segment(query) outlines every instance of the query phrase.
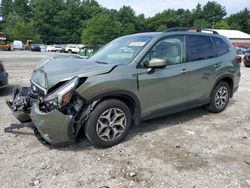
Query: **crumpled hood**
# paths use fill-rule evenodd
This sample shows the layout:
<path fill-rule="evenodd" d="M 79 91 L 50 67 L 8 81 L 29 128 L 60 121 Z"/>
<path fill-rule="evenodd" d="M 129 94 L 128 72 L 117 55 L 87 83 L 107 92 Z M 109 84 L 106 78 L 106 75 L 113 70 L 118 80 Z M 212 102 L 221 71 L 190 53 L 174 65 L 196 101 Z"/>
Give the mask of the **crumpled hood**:
<path fill-rule="evenodd" d="M 32 80 L 39 85 L 42 86 L 41 82 L 46 82 L 47 88 L 45 89 L 48 89 L 52 87 L 58 83 L 62 81 L 69 80 L 74 77 L 76 76 L 81 77 L 87 77 L 102 74 L 104 74 L 109 72 L 117 65 L 113 64 L 103 64 L 92 61 L 75 56 L 56 56 L 58 57 L 53 57 L 43 61 L 37 65 L 34 71 L 33 72 Z M 38 75 L 38 72 L 42 72 L 45 73 L 46 81 Z"/>

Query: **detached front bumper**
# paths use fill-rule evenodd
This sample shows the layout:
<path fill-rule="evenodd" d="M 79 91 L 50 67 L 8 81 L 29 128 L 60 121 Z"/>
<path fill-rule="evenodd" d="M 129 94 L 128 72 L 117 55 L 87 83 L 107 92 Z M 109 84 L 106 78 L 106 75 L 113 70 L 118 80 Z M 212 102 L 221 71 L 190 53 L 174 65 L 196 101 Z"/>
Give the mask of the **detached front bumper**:
<path fill-rule="evenodd" d="M 71 143 L 75 141 L 75 137 L 70 135 L 72 129 L 71 125 L 74 121 L 66 115 L 57 110 L 56 109 L 46 113 L 41 111 L 39 108 L 37 99 L 34 99 L 29 96 L 30 88 L 18 88 L 14 90 L 13 100 L 7 102 L 7 104 L 12 111 L 13 115 L 23 124 L 33 122 L 35 130 L 35 135 L 43 139 L 47 142 L 51 144 L 62 144 Z"/>
<path fill-rule="evenodd" d="M 69 127 L 71 119 L 57 110 L 54 110 L 50 112 L 46 113 L 40 111 L 38 105 L 34 104 L 31 109 L 30 116 L 38 131 L 42 137 L 44 139 L 51 144 L 57 144 L 70 143 L 74 142 L 74 140 L 70 138 L 69 133 L 70 128 Z"/>

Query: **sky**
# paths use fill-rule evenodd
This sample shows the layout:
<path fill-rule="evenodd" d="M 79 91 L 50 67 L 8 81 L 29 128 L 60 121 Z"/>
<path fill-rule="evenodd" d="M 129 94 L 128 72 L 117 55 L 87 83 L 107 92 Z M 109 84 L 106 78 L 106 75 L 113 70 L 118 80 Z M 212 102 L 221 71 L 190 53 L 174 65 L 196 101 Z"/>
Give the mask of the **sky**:
<path fill-rule="evenodd" d="M 97 0 L 102 6 L 111 9 L 118 9 L 122 7 L 123 5 L 130 6 L 134 9 L 137 15 L 142 13 L 147 17 L 151 17 L 155 15 L 157 13 L 161 12 L 166 9 L 170 8 L 171 9 L 176 9 L 180 8 L 189 9 L 191 10 L 199 3 L 203 5 L 207 3 L 209 1 L 207 0 Z M 227 11 L 228 15 L 236 13 L 245 8 L 245 7 L 250 8 L 250 0 L 213 0 L 215 1 L 223 6 L 225 6 Z"/>

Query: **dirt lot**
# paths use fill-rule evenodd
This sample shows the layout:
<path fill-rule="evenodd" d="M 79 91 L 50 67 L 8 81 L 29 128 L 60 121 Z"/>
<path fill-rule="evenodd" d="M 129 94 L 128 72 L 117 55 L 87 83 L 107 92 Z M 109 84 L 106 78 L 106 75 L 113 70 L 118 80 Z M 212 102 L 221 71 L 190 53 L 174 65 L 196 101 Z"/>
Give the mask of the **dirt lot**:
<path fill-rule="evenodd" d="M 242 67 L 242 77 L 239 90 L 235 95 L 226 111 L 219 114 L 211 114 L 202 109 L 197 109 L 141 123 L 139 127 L 134 127 L 124 142 L 114 147 L 107 149 L 94 149 L 87 140 L 83 140 L 81 143 L 65 147 L 49 148 L 40 144 L 28 128 L 20 130 L 13 134 L 7 134 L 3 132 L 3 128 L 18 122 L 12 115 L 4 101 L 10 97 L 11 89 L 17 85 L 25 86 L 29 85 L 29 78 L 36 63 L 41 59 L 53 54 L 24 52 L 0 52 L 0 57 L 10 75 L 10 88 L 0 92 L 0 145 L 0 187 L 27 187 L 31 186 L 40 187 L 101 187 L 105 186 L 112 187 L 187 187 L 250 187 L 250 68 Z"/>

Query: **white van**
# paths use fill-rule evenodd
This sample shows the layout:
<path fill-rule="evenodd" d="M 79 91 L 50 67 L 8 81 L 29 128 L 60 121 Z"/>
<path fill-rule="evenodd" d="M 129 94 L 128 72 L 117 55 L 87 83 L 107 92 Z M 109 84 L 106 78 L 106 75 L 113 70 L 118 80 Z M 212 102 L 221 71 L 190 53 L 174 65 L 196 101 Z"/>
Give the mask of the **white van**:
<path fill-rule="evenodd" d="M 22 41 L 16 40 L 13 41 L 12 49 L 15 50 L 23 50 L 23 45 Z"/>

